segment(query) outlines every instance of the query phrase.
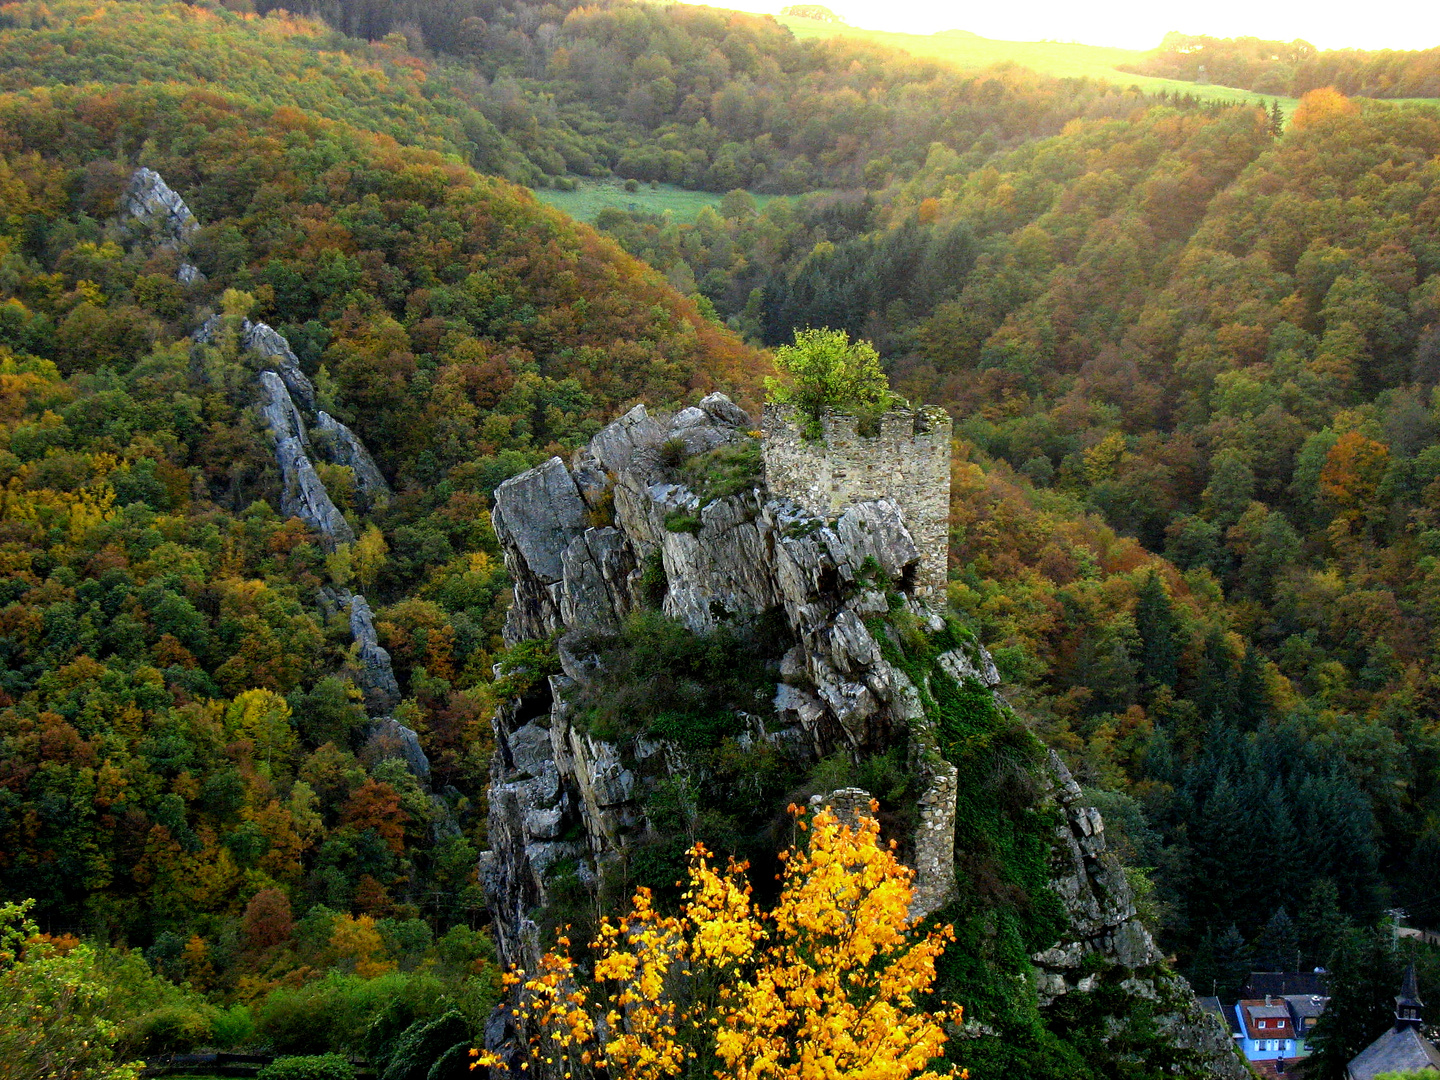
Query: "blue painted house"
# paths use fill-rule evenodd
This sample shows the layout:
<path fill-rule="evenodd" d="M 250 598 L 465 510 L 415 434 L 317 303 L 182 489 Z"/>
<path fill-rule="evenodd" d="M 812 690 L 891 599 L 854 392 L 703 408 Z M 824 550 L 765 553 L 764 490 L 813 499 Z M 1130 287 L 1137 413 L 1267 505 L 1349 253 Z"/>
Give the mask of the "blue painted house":
<path fill-rule="evenodd" d="M 1283 998 L 1268 997 L 1263 999 L 1247 999 L 1237 1002 L 1234 1009 L 1239 1025 L 1241 1050 L 1248 1061 L 1270 1061 L 1297 1057 L 1297 1038 L 1289 1007 Z"/>

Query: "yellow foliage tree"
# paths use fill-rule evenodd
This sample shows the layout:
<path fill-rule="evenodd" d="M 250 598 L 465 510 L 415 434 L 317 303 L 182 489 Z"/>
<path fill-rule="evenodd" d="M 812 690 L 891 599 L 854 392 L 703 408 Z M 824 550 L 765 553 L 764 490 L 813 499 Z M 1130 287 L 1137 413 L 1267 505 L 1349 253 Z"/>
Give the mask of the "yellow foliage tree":
<path fill-rule="evenodd" d="M 256 760 L 266 765 L 287 763 L 297 750 L 298 741 L 291 717 L 291 709 L 284 697 L 268 689 L 251 689 L 238 694 L 226 710 L 225 723 L 227 734 L 232 737 L 248 739 L 253 743 Z"/>
<path fill-rule="evenodd" d="M 671 1076 L 723 1077 L 727 1080 L 933 1080 L 956 1070 L 930 1070 L 946 1042 L 945 1025 L 961 1021 L 961 1009 L 945 1002 L 931 1012 L 922 1004 L 935 978 L 935 960 L 954 935 L 948 926 L 922 934 L 909 916 L 913 875 L 880 840 L 877 821 L 863 816 L 853 828 L 823 809 L 809 822 L 810 844 L 786 852 L 783 888 L 775 909 L 764 914 L 754 906 L 743 863 L 716 870 L 703 844 L 692 848 L 686 901 L 678 917 L 663 916 L 654 909 L 649 889 L 637 890 L 630 915 L 618 922 L 602 920 L 595 944 L 594 983 L 582 981 L 563 936 L 530 979 L 518 971 L 506 977 L 518 989 L 516 1014 L 532 1050 L 521 1068 L 572 1078 L 602 1076 L 614 1080 L 655 1080 Z M 473 1051 L 476 1063 L 504 1072 L 510 1066 L 494 1053 Z M 801 830 L 808 824 L 793 806 Z"/>
<path fill-rule="evenodd" d="M 386 958 L 383 940 L 373 918 L 368 915 L 353 917 L 349 915 L 340 915 L 334 920 L 330 938 L 330 945 L 341 963 L 353 963 L 354 973 L 362 978 L 372 978 L 395 971 L 395 962 Z"/>
<path fill-rule="evenodd" d="M 1291 127 L 1296 130 L 1304 130 L 1330 118 L 1353 115 L 1359 112 L 1358 106 L 1345 95 L 1332 86 L 1310 90 L 1303 96 L 1292 117 Z"/>
<path fill-rule="evenodd" d="M 379 572 L 387 562 L 388 546 L 379 528 L 371 523 L 357 540 L 352 549 L 352 564 L 354 574 L 363 590 L 368 591 L 373 589 Z"/>

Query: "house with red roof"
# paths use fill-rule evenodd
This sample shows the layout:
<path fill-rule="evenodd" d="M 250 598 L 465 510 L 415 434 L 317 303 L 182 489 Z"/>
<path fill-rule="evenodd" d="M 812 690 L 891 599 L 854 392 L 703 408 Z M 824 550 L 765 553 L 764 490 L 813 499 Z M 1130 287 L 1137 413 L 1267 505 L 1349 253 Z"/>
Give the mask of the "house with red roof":
<path fill-rule="evenodd" d="M 1268 996 L 1262 999 L 1242 999 L 1233 1007 L 1239 1024 L 1241 1049 L 1247 1059 L 1253 1062 L 1297 1057 L 1297 1038 L 1289 1006 L 1283 998 Z"/>

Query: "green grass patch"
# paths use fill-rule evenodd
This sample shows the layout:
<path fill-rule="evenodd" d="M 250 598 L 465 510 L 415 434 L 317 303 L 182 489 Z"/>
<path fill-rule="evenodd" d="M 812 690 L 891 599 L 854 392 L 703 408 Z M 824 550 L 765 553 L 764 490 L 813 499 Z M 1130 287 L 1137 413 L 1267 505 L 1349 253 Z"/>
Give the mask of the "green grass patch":
<path fill-rule="evenodd" d="M 761 482 L 764 469 L 760 443 L 755 439 L 747 439 L 724 445 L 705 453 L 691 456 L 681 466 L 678 472 L 678 480 L 698 496 L 703 506 L 718 499 L 734 496 L 752 488 Z"/>
<path fill-rule="evenodd" d="M 673 533 L 683 533 L 698 534 L 702 526 L 702 520 L 698 509 L 693 511 L 688 509 L 677 509 L 666 513 L 663 524 L 666 530 Z"/>
<path fill-rule="evenodd" d="M 534 189 L 537 199 L 563 211 L 576 220 L 593 223 L 602 211 L 612 208 L 639 213 L 670 215 L 678 222 L 693 223 L 703 208 L 719 206 L 723 193 L 689 190 L 672 185 L 640 183 L 634 191 L 626 190 L 626 181 L 611 179 L 600 180 L 578 179 L 574 191 L 551 188 Z M 758 207 L 762 208 L 775 198 L 783 196 L 752 193 Z"/>

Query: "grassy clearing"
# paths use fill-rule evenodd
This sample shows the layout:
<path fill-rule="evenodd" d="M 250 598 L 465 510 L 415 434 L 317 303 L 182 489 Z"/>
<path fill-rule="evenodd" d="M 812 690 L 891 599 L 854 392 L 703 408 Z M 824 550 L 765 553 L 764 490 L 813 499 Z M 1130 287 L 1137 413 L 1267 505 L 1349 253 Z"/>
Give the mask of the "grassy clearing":
<path fill-rule="evenodd" d="M 624 180 L 579 180 L 575 191 L 562 191 L 551 188 L 536 189 L 534 194 L 542 201 L 563 211 L 574 219 L 593 223 L 602 210 L 612 207 L 634 211 L 672 215 L 679 222 L 692 223 L 704 207 L 717 205 L 724 196 L 720 193 L 689 190 L 667 184 L 651 185 L 643 183 L 633 192 L 625 190 Z M 755 201 L 762 208 L 777 195 L 754 194 Z"/>

